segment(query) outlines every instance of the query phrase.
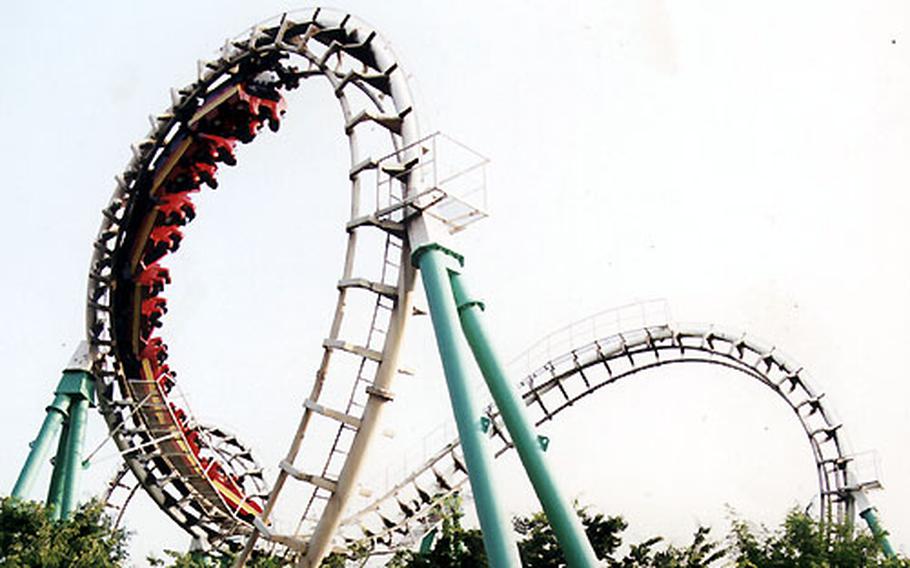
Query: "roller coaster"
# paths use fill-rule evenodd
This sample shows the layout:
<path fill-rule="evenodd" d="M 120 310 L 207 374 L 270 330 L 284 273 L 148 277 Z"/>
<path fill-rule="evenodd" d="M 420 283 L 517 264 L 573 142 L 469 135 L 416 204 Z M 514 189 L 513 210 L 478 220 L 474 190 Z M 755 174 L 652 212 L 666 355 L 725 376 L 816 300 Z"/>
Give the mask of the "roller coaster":
<path fill-rule="evenodd" d="M 328 553 L 358 548 L 376 552 L 403 546 L 424 533 L 440 500 L 471 482 L 488 553 L 494 566 L 517 566 L 517 557 L 488 475 L 491 459 L 516 448 L 572 566 L 594 565 L 593 555 L 574 514 L 549 476 L 544 457 L 547 441 L 533 429 L 618 380 L 682 362 L 719 365 L 761 382 L 789 406 L 804 431 L 816 465 L 822 519 L 850 520 L 859 513 L 877 534 L 882 533 L 866 492 L 872 484 L 858 481 L 841 440 L 841 430 L 803 368 L 771 346 L 720 328 L 659 324 L 630 329 L 572 346 L 543 362 L 513 387 L 487 340 L 481 318 L 483 303 L 470 295 L 464 282 L 464 259 L 449 242 L 451 236 L 486 215 L 469 197 L 484 188 L 485 158 L 441 133 L 422 135 L 406 75 L 387 42 L 367 24 L 347 14 L 317 9 L 281 14 L 226 42 L 215 59 L 199 62 L 197 80 L 172 94 L 167 109 L 150 117 L 150 133 L 132 146 L 132 156 L 104 210 L 89 272 L 85 343 L 68 367 L 13 493 L 27 495 L 58 431 L 60 437 L 48 501 L 58 515 L 67 516 L 74 506 L 88 404 L 95 399 L 123 461 L 104 498 L 121 513 L 140 487 L 179 526 L 204 543 L 238 552 L 241 565 L 258 546 L 281 550 L 304 566 L 317 566 Z M 238 164 L 241 146 L 278 130 L 289 107 L 285 98 L 308 78 L 324 78 L 341 107 L 349 150 L 350 214 L 343 227 L 347 242 L 334 315 L 322 346 L 322 358 L 276 478 L 268 481 L 250 449 L 236 435 L 198 420 L 185 400 L 176 373 L 169 366 L 164 324 L 169 316 L 165 294 L 172 281 L 167 260 L 177 252 L 197 212 L 195 195 L 218 186 L 218 170 Z M 422 276 L 459 432 L 405 477 L 361 509 L 351 510 L 351 499 L 384 407 L 394 400 L 393 381 L 404 369 L 399 358 L 418 274 Z M 271 516 L 290 482 L 305 488 L 305 499 L 284 499 L 298 514 L 294 531 L 279 533 Z M 487 382 L 494 400 L 481 405 L 465 381 L 466 352 L 462 332 Z M 301 455 L 322 457 L 322 468 L 307 471 L 299 465 Z M 312 433 L 317 422 L 332 430 L 330 444 Z"/>

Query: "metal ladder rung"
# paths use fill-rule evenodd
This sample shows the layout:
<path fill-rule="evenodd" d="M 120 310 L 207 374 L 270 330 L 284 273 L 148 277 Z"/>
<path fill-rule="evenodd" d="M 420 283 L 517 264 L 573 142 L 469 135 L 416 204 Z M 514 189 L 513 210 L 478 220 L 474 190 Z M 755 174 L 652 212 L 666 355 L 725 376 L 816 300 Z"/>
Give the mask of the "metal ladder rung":
<path fill-rule="evenodd" d="M 308 409 L 352 427 L 356 429 L 360 427 L 361 420 L 355 417 L 336 410 L 331 409 L 319 404 L 311 399 L 306 399 L 304 402 L 304 408 Z"/>
<path fill-rule="evenodd" d="M 349 43 L 341 45 L 343 51 L 355 59 L 367 66 L 380 71 L 375 55 L 370 45 L 372 41 L 376 36 L 376 31 L 371 31 L 363 41 L 358 43 Z M 394 69 L 390 67 L 385 73 L 391 73 Z"/>
<path fill-rule="evenodd" d="M 410 196 L 393 204 L 380 208 L 371 214 L 356 218 L 348 222 L 346 228 L 348 232 L 360 227 L 369 225 L 383 229 L 392 235 L 400 238 L 404 238 L 404 226 L 402 222 L 391 221 L 389 218 L 393 213 L 404 210 L 404 217 L 407 218 L 419 212 L 432 208 L 448 197 L 446 192 L 437 187 L 432 187 L 416 195 Z"/>
<path fill-rule="evenodd" d="M 370 226 L 378 228 L 389 233 L 397 236 L 404 235 L 406 226 L 402 223 L 380 218 L 377 215 L 373 214 L 360 217 L 347 223 L 346 228 L 348 232 L 361 227 Z"/>
<path fill-rule="evenodd" d="M 347 135 L 351 134 L 356 126 L 365 122 L 373 122 L 395 134 L 401 135 L 403 120 L 411 111 L 413 107 L 408 107 L 396 115 L 375 113 L 368 110 L 362 110 L 351 118 L 345 126 L 345 131 Z"/>
<path fill-rule="evenodd" d="M 323 347 L 330 349 L 338 349 L 369 359 L 378 362 L 382 362 L 382 353 L 378 351 L 359 346 L 340 340 L 326 339 L 323 343 Z"/>
<path fill-rule="evenodd" d="M 340 43 L 348 37 L 348 33 L 344 26 L 344 21 L 338 26 L 321 28 L 321 29 L 313 34 L 313 38 L 325 44 L 332 41 Z"/>
<path fill-rule="evenodd" d="M 332 41 L 317 62 L 317 67 L 324 67 L 327 63 L 331 56 L 341 51 L 341 44 L 336 41 Z"/>
<path fill-rule="evenodd" d="M 273 532 L 263 522 L 260 517 L 255 517 L 253 521 L 254 526 L 258 532 L 270 541 L 275 542 L 297 551 L 302 552 L 305 550 L 305 543 L 301 540 L 297 538 L 285 535 L 280 535 Z"/>
<path fill-rule="evenodd" d="M 410 172 L 419 162 L 419 158 L 416 157 L 404 163 L 398 162 L 388 162 L 381 165 L 380 170 L 384 173 L 392 177 L 398 178 L 404 174 Z M 397 198 L 400 202 L 403 199 Z"/>
<path fill-rule="evenodd" d="M 282 460 L 279 465 L 280 469 L 295 479 L 306 482 L 330 492 L 334 493 L 337 486 L 337 482 L 318 475 L 310 474 L 300 471 L 285 460 Z"/>
<path fill-rule="evenodd" d="M 354 70 L 349 71 L 339 83 L 335 90 L 335 95 L 339 96 L 343 89 L 351 82 L 355 80 L 361 81 L 369 85 L 375 89 L 388 96 L 392 95 L 391 89 L 390 76 L 398 67 L 397 62 L 381 73 L 364 73 Z"/>
<path fill-rule="evenodd" d="M 352 166 L 349 172 L 349 180 L 353 181 L 359 174 L 365 171 L 375 169 L 378 167 L 378 163 L 371 158 L 367 158 Z"/>
<path fill-rule="evenodd" d="M 398 294 L 396 287 L 384 283 L 371 281 L 365 278 L 352 278 L 348 279 L 339 280 L 337 286 L 339 290 L 349 288 L 356 288 L 368 290 L 393 300 L 397 298 Z"/>

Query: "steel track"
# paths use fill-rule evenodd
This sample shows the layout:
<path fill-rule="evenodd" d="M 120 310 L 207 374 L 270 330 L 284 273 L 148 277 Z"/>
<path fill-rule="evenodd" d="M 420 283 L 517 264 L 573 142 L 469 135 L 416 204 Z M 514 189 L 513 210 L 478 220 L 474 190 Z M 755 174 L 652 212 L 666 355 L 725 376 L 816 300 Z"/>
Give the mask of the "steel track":
<path fill-rule="evenodd" d="M 406 76 L 385 41 L 367 25 L 347 15 L 318 10 L 283 15 L 253 28 L 247 36 L 227 41 L 217 59 L 199 62 L 197 81 L 173 94 L 171 107 L 151 119 L 152 127 L 147 137 L 133 145 L 134 156 L 118 180 L 110 205 L 104 211 L 89 275 L 87 333 L 92 350 L 101 410 L 130 471 L 159 507 L 189 533 L 217 544 L 247 539 L 244 558 L 262 537 L 299 555 L 303 565 L 316 565 L 329 549 L 357 543 L 391 546 L 430 513 L 437 499 L 465 484 L 466 473 L 456 439 L 376 502 L 341 521 L 384 404 L 392 400 L 391 384 L 397 372 L 401 338 L 409 314 L 415 274 L 408 261 L 414 225 L 420 218 L 419 202 L 411 201 L 420 183 L 414 177 L 424 153 Z M 311 391 L 273 487 L 254 523 L 228 508 L 205 476 L 187 474 L 179 466 L 179 432 L 162 432 L 158 409 L 148 401 L 167 400 L 148 388 L 138 389 L 141 377 L 131 376 L 125 360 L 129 346 L 118 340 L 118 304 L 114 293 L 128 277 L 114 271 L 118 256 L 137 245 L 129 228 L 147 196 L 142 182 L 154 174 L 170 144 L 186 129 L 189 112 L 217 90 L 237 67 L 270 52 L 284 53 L 306 65 L 299 78 L 325 77 L 342 110 L 350 157 L 350 216 L 345 225 L 347 246 L 334 317 L 323 345 L 323 357 L 314 379 L 304 381 Z M 817 470 L 823 515 L 848 516 L 851 497 L 847 481 L 849 457 L 844 454 L 836 425 L 800 368 L 774 350 L 746 337 L 717 330 L 660 326 L 607 337 L 549 362 L 522 382 L 523 396 L 538 425 L 552 419 L 575 402 L 624 377 L 671 363 L 698 362 L 725 366 L 758 380 L 779 395 L 795 411 L 810 444 Z M 289 480 L 308 488 L 308 498 L 288 504 L 298 507 L 300 522 L 286 535 L 270 526 L 271 514 Z M 224 452 L 225 467 L 240 476 L 254 477 L 258 467 L 245 450 L 242 459 Z M 489 409 L 492 436 L 499 456 L 512 446 L 494 411 Z M 373 307 L 359 318 L 368 324 L 355 331 L 348 324 L 359 319 L 345 310 L 359 294 Z M 307 434 L 316 422 L 328 423 L 335 432 L 327 449 Z M 367 180 L 387 176 L 389 191 L 370 202 L 366 190 Z M 316 471 L 302 471 L 296 464 L 299 455 L 324 454 L 323 466 Z M 379 269 L 360 274 L 355 258 L 378 258 Z M 352 374 L 335 373 L 333 363 L 346 358 L 358 370 Z M 328 392 L 347 393 L 341 406 L 331 407 L 323 401 Z M 367 231 L 383 235 L 378 244 L 357 238 Z"/>
<path fill-rule="evenodd" d="M 317 9 L 300 13 L 286 14 L 254 27 L 247 35 L 227 41 L 216 59 L 199 62 L 197 81 L 173 93 L 170 107 L 150 119 L 152 126 L 147 136 L 132 146 L 134 156 L 118 179 L 94 246 L 88 285 L 87 334 L 93 357 L 101 411 L 130 471 L 157 505 L 185 530 L 214 544 L 231 543 L 248 534 L 248 552 L 260 536 L 299 552 L 307 549 L 314 558 L 325 554 L 355 483 L 366 450 L 384 404 L 392 399 L 391 384 L 399 369 L 400 340 L 409 314 L 414 275 L 409 263 L 409 229 L 419 215 L 418 203 L 407 199 L 416 183 L 412 178 L 423 153 L 406 77 L 383 39 L 364 23 L 344 14 Z M 164 158 L 188 128 L 189 115 L 201 104 L 206 104 L 237 68 L 270 53 L 283 53 L 302 64 L 300 79 L 321 76 L 327 80 L 341 107 L 350 155 L 350 216 L 344 226 L 347 242 L 344 266 L 339 282 L 335 314 L 323 346 L 323 358 L 314 379 L 301 378 L 310 389 L 298 427 L 274 485 L 255 523 L 230 509 L 205 476 L 186 472 L 198 465 L 179 453 L 183 435 L 168 423 L 176 422 L 163 392 L 134 374 L 129 364 L 139 347 L 125 345 L 121 319 L 127 309 L 115 294 L 136 276 L 115 271 L 119 258 L 137 246 L 136 217 L 149 209 L 148 179 L 155 176 Z M 310 497 L 298 505 L 301 524 L 291 535 L 276 534 L 269 525 L 269 517 L 285 484 L 290 480 L 309 488 Z M 337 432 L 328 448 L 308 448 L 308 430 L 319 421 Z M 299 454 L 313 455 L 322 452 L 324 467 L 307 473 L 294 466 Z M 255 475 L 255 462 L 232 464 L 230 454 L 221 457 L 225 468 L 240 478 Z M 339 409 L 321 402 L 328 391 L 347 393 Z M 353 376 L 334 371 L 333 363 L 345 360 L 359 369 Z M 378 259 L 379 270 L 357 268 L 356 258 Z M 379 177 L 389 181 L 374 198 L 365 190 L 372 179 L 380 188 Z M 368 314 L 348 314 L 347 305 L 372 305 Z M 370 323 L 356 330 L 357 318 Z M 380 238 L 362 238 L 369 231 Z"/>
<path fill-rule="evenodd" d="M 772 391 L 790 407 L 801 426 L 813 455 L 818 481 L 821 519 L 853 520 L 853 488 L 848 481 L 851 458 L 846 452 L 842 440 L 841 428 L 823 402 L 824 394 L 812 387 L 810 378 L 803 368 L 776 349 L 742 334 L 711 327 L 660 325 L 609 336 L 572 350 L 545 363 L 519 383 L 520 391 L 535 424 L 540 425 L 553 419 L 582 399 L 621 379 L 672 364 L 685 363 L 711 364 L 731 369 L 758 381 Z M 370 550 L 390 549 L 412 541 L 424 530 L 440 499 L 460 489 L 468 480 L 457 438 L 454 438 L 373 503 L 344 520 L 340 532 L 349 546 L 356 543 Z M 513 447 L 492 404 L 487 407 L 491 438 L 497 458 Z"/>

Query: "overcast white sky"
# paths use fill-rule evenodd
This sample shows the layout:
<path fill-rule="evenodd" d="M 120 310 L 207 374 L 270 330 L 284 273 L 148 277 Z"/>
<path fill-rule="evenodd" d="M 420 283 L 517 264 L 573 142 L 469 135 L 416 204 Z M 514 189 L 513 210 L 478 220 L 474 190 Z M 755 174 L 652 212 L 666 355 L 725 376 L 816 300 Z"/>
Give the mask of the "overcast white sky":
<path fill-rule="evenodd" d="M 802 362 L 843 421 L 854 451 L 878 450 L 886 489 L 873 497 L 898 549 L 910 550 L 910 487 L 908 384 L 904 359 L 909 338 L 910 239 L 907 158 L 910 146 L 910 7 L 901 2 L 645 2 L 519 2 L 349 3 L 343 7 L 371 23 L 390 40 L 412 77 L 425 131 L 440 129 L 490 157 L 490 218 L 459 237 L 474 288 L 487 299 L 488 317 L 504 356 L 513 355 L 553 329 L 602 309 L 641 298 L 667 297 L 677 320 L 711 322 L 754 333 Z M 48 3 L 13 3 L 0 24 L 4 83 L 0 104 L 6 135 L 0 142 L 6 212 L 0 231 L 0 254 L 4 267 L 0 360 L 7 361 L 0 491 L 9 492 L 61 370 L 83 331 L 85 277 L 100 216 L 133 143 L 148 131 L 146 116 L 168 106 L 167 88 L 191 81 L 197 61 L 252 23 L 296 6 L 287 2 L 156 2 L 55 6 Z M 285 451 L 327 333 L 341 263 L 347 159 L 339 110 L 325 85 L 306 85 L 291 98 L 286 128 L 240 151 L 240 167 L 225 173 L 219 192 L 206 194 L 183 248 L 173 261 L 166 327 L 175 366 L 199 416 L 239 430 L 271 469 Z M 630 539 L 662 533 L 683 541 L 700 522 L 725 530 L 725 504 L 752 518 L 775 524 L 789 507 L 808 504 L 816 487 L 810 451 L 795 419 L 773 394 L 730 372 L 701 369 L 646 375 L 604 390 L 550 427 L 552 458 L 568 493 L 609 513 L 621 513 L 631 520 Z M 401 401 L 387 415 L 393 439 L 382 438 L 382 460 L 404 451 L 449 411 L 428 322 L 416 320 L 410 330 L 408 362 L 420 372 L 397 383 Z M 187 539 L 147 503 L 139 502 L 129 516 L 138 563 L 146 550 L 185 546 Z M 101 488 L 115 461 L 109 448 L 85 476 L 86 495 Z M 516 483 L 506 497 L 513 514 L 534 508 L 526 484 Z M 102 419 L 95 417 L 89 443 L 103 439 Z M 503 478 L 517 475 L 514 463 L 503 469 Z"/>

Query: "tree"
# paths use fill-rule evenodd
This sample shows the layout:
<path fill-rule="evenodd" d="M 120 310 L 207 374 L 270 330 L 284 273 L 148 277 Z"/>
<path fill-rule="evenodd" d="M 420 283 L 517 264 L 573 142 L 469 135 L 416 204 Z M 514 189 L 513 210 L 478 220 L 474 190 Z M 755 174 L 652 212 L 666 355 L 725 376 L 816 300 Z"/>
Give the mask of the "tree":
<path fill-rule="evenodd" d="M 237 555 L 225 552 L 215 551 L 201 552 L 197 551 L 184 553 L 171 550 L 163 550 L 167 559 L 162 559 L 152 555 L 146 559 L 150 566 L 166 568 L 229 568 L 233 566 Z M 284 557 L 272 556 L 259 551 L 254 551 L 245 565 L 249 568 L 282 568 L 296 565 L 293 557 Z M 343 568 L 345 564 L 345 557 L 335 554 L 331 554 L 320 564 L 324 568 Z"/>
<path fill-rule="evenodd" d="M 741 568 L 910 568 L 910 562 L 905 558 L 886 559 L 876 539 L 867 530 L 858 530 L 851 524 L 822 523 L 803 513 L 791 511 L 777 530 L 756 529 L 746 521 L 734 518 L 725 548 L 710 536 L 710 528 L 698 527 L 689 546 L 664 545 L 664 538 L 657 536 L 631 546 L 622 558 L 615 557 L 622 544 L 621 534 L 628 526 L 621 517 L 608 517 L 581 509 L 579 513 L 587 535 L 597 556 L 611 568 L 712 568 L 722 565 L 731 565 Z M 423 553 L 406 551 L 398 553 L 388 566 L 396 568 L 486 566 L 480 531 L 461 528 L 460 501 L 453 501 L 439 511 L 442 521 L 442 535 L 431 551 Z M 514 527 L 520 538 L 518 544 L 523 566 L 530 568 L 566 566 L 554 534 L 542 512 L 530 516 L 514 518 Z"/>
<path fill-rule="evenodd" d="M 889 568 L 910 567 L 910 561 L 904 558 L 885 558 L 875 537 L 865 530 L 856 530 L 849 524 L 826 525 L 797 510 L 793 510 L 787 516 L 781 527 L 772 532 L 763 526 L 757 528 L 742 519 L 734 518 L 729 538 L 731 553 L 737 568 L 816 568 L 884 566 Z"/>
<path fill-rule="evenodd" d="M 527 568 L 547 568 L 566 565 L 566 561 L 548 521 L 543 512 L 538 512 L 528 517 L 516 517 L 513 521 L 514 530 L 522 537 L 518 544 L 522 565 Z M 578 510 L 587 537 L 591 544 L 597 558 L 601 560 L 610 558 L 620 545 L 622 541 L 620 533 L 627 528 L 627 523 L 620 517 L 606 517 L 600 513 L 592 514 L 585 507 Z"/>
<path fill-rule="evenodd" d="M 103 568 L 120 566 L 127 558 L 126 547 L 129 535 L 124 530 L 114 529 L 110 520 L 103 512 L 103 506 L 100 502 L 94 501 L 82 506 L 67 520 L 55 521 L 50 519 L 44 505 L 7 496 L 0 501 L 0 565 L 11 568 L 40 566 L 45 568 L 68 567 L 98 567 Z"/>
<path fill-rule="evenodd" d="M 725 558 L 727 551 L 721 548 L 719 543 L 709 539 L 710 528 L 704 527 L 699 527 L 693 536 L 692 544 L 685 548 L 679 548 L 671 544 L 663 550 L 655 551 L 653 547 L 663 541 L 663 537 L 653 537 L 637 545 L 633 545 L 625 557 L 620 560 L 609 559 L 608 565 L 614 568 L 707 568 L 713 566 Z"/>

